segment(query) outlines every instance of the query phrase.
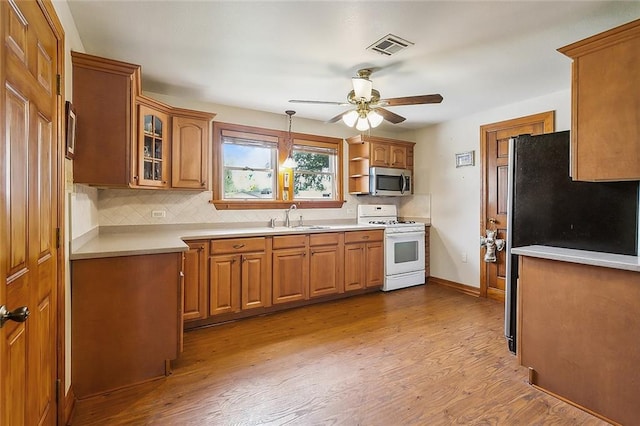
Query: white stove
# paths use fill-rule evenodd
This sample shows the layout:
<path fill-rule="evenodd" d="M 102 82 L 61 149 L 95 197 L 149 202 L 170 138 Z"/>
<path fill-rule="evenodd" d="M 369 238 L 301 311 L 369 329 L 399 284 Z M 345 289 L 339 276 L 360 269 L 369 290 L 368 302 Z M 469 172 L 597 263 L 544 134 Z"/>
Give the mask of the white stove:
<path fill-rule="evenodd" d="M 357 218 L 358 224 L 384 225 L 385 243 L 385 280 L 383 286 L 383 292 L 425 283 L 425 224 L 411 221 L 398 221 L 397 214 L 397 207 L 393 205 L 357 205 Z"/>

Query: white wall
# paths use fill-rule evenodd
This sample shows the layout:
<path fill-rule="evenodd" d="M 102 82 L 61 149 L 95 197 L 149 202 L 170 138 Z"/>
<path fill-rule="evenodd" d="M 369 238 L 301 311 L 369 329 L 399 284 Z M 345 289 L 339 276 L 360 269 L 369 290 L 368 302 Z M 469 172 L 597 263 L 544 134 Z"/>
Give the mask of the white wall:
<path fill-rule="evenodd" d="M 431 275 L 440 278 L 475 287 L 480 286 L 480 253 L 479 238 L 483 231 L 480 228 L 480 201 L 481 175 L 479 154 L 480 140 L 480 126 L 505 120 L 553 110 L 555 111 L 555 131 L 570 130 L 570 91 L 568 80 L 566 90 L 503 107 L 492 109 L 456 120 L 428 127 L 417 132 L 414 159 L 415 188 L 418 193 L 429 193 L 431 197 Z M 455 168 L 455 154 L 475 150 L 476 159 L 474 167 Z M 467 261 L 463 262 L 464 253 L 467 257 Z"/>

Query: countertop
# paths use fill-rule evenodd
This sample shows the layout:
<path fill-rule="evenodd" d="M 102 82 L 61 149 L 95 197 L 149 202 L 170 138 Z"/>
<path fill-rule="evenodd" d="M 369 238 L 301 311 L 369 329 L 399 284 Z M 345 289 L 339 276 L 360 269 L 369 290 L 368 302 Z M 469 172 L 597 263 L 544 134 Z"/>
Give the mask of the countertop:
<path fill-rule="evenodd" d="M 539 245 L 530 245 L 511 249 L 513 254 L 553 260 L 617 269 L 640 272 L 640 258 L 637 256 L 633 256 L 608 253 L 571 249 Z"/>
<path fill-rule="evenodd" d="M 294 227 L 290 228 L 280 226 L 273 228 L 262 226 L 234 224 L 230 227 L 214 227 L 203 225 L 179 225 L 115 226 L 96 229 L 73 241 L 69 260 L 76 260 L 111 257 L 178 252 L 186 251 L 188 247 L 184 240 L 283 235 L 290 234 L 332 232 L 338 232 L 360 230 L 385 229 L 381 225 L 361 225 L 354 223 L 346 224 L 334 224 L 310 225 L 299 228 Z M 318 225 L 322 228 L 313 228 Z"/>

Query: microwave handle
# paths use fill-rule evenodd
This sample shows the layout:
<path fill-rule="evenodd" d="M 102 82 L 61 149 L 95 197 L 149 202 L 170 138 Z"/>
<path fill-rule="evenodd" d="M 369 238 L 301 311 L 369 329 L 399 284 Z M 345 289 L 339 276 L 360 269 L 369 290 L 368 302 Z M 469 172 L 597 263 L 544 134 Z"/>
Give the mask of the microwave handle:
<path fill-rule="evenodd" d="M 400 191 L 403 195 L 406 189 L 406 178 L 404 174 L 405 173 L 401 173 L 400 177 L 401 181 L 401 187 Z"/>

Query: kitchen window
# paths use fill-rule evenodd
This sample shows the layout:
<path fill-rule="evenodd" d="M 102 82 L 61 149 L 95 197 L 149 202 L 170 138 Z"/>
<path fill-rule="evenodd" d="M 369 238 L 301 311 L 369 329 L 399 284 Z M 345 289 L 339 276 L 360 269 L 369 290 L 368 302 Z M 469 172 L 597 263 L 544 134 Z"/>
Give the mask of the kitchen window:
<path fill-rule="evenodd" d="M 294 199 L 320 199 L 333 200 L 336 196 L 337 150 L 336 147 L 323 146 L 293 145 L 293 157 L 298 166 L 294 169 Z"/>
<path fill-rule="evenodd" d="M 288 208 L 294 203 L 299 208 L 340 208 L 344 202 L 342 188 L 342 139 L 297 133 L 292 133 L 290 140 L 287 132 L 225 123 L 215 122 L 214 127 L 213 150 L 213 203 L 217 209 L 275 209 Z M 298 165 L 294 170 L 282 166 L 289 153 L 289 148 Z"/>
<path fill-rule="evenodd" d="M 277 162 L 277 142 L 242 138 L 231 136 L 223 136 L 222 141 L 223 173 L 224 199 L 266 199 L 273 200 L 276 193 L 276 180 L 277 172 L 275 166 Z"/>

